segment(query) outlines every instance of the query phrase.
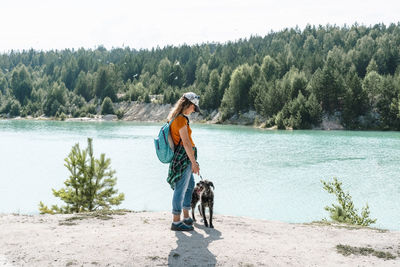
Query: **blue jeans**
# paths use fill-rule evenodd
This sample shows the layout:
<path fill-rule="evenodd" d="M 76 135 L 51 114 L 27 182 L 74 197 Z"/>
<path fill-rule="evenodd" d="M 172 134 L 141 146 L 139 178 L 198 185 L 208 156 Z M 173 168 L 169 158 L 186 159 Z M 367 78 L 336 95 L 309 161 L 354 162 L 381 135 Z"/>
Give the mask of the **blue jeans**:
<path fill-rule="evenodd" d="M 182 211 L 182 208 L 186 210 L 190 210 L 191 208 L 191 204 L 192 194 L 194 187 L 194 179 L 192 171 L 192 167 L 191 163 L 189 163 L 181 178 L 177 183 L 176 181 L 172 202 L 172 213 L 175 215 L 180 215 Z"/>

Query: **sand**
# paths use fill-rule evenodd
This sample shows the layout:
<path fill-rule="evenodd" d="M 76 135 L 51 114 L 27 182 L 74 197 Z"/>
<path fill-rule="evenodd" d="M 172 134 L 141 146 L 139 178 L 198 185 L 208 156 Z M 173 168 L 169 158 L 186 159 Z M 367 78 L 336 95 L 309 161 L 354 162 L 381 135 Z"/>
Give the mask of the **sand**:
<path fill-rule="evenodd" d="M 170 230 L 171 216 L 169 212 L 130 212 L 123 215 L 112 215 L 112 219 L 105 220 L 91 217 L 84 217 L 80 220 L 70 220 L 82 215 L 30 215 L 0 214 L 0 266 L 178 266 L 400 266 L 400 232 L 361 229 L 315 224 L 293 224 L 239 217 L 215 215 L 214 222 L 215 229 L 205 228 L 201 221 L 195 222 L 195 232 L 175 232 Z M 337 252 L 336 246 L 340 244 L 358 247 L 368 247 L 377 251 L 390 252 L 396 259 L 384 259 L 371 255 L 354 255 L 344 256 Z"/>

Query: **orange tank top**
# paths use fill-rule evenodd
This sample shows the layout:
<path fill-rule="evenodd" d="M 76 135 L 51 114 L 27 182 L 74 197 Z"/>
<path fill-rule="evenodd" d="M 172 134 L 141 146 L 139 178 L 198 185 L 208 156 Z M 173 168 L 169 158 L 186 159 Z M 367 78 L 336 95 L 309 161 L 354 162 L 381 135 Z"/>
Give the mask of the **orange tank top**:
<path fill-rule="evenodd" d="M 189 138 L 193 148 L 195 145 L 191 137 L 192 131 L 189 125 L 188 124 L 188 120 L 182 115 L 178 115 L 173 121 L 170 126 L 170 130 L 171 136 L 173 140 L 175 145 L 178 145 L 179 141 L 181 137 L 180 138 L 179 130 L 183 127 L 187 125 Z"/>

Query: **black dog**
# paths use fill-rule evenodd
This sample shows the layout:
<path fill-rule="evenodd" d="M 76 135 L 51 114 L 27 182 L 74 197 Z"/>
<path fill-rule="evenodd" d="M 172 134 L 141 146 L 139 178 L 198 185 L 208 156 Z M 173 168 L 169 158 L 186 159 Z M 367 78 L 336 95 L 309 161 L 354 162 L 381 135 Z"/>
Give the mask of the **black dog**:
<path fill-rule="evenodd" d="M 199 210 L 200 214 L 203 218 L 205 226 L 208 227 L 208 223 L 205 214 L 205 208 L 208 207 L 209 209 L 210 219 L 209 217 L 210 224 L 210 228 L 214 228 L 212 222 L 213 211 L 214 197 L 213 189 L 215 189 L 215 188 L 212 182 L 207 180 L 201 180 L 201 181 L 197 183 L 192 194 L 192 199 L 191 203 L 192 213 L 193 220 L 196 221 L 194 214 L 194 210 L 198 201 L 200 201 Z"/>

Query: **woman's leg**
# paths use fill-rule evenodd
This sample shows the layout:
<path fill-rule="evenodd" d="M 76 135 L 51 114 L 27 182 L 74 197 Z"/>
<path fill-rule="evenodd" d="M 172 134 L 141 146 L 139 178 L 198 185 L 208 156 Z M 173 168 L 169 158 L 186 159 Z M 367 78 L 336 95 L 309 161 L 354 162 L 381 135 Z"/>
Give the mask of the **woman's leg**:
<path fill-rule="evenodd" d="M 193 173 L 191 173 L 189 180 L 188 186 L 186 191 L 185 194 L 183 202 L 183 208 L 184 218 L 189 218 L 189 212 L 191 208 L 192 192 L 193 194 L 194 184 L 195 184 L 194 179 Z"/>
<path fill-rule="evenodd" d="M 181 179 L 177 182 L 176 182 L 172 201 L 172 205 L 173 221 L 176 222 L 180 221 L 180 217 L 182 210 L 183 203 L 185 194 L 187 190 L 191 176 L 192 176 L 191 168 L 191 164 L 190 162 L 183 174 Z"/>

